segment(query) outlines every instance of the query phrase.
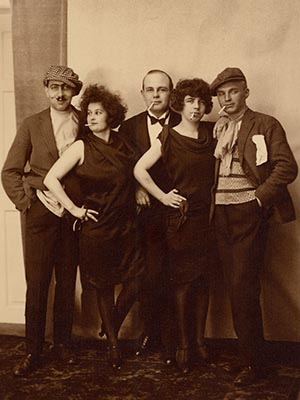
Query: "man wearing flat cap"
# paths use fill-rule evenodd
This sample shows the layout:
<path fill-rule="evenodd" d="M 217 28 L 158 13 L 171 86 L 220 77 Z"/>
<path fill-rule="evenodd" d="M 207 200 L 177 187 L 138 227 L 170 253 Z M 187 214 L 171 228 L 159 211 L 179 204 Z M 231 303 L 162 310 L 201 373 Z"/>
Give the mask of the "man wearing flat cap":
<path fill-rule="evenodd" d="M 234 382 L 238 386 L 249 385 L 264 375 L 264 343 L 260 293 L 259 274 L 263 264 L 269 223 L 271 219 L 283 223 L 295 220 L 295 212 L 287 187 L 297 176 L 297 165 L 287 141 L 285 133 L 280 123 L 273 117 L 250 110 L 246 103 L 249 93 L 245 76 L 239 68 L 228 67 L 218 75 L 211 85 L 212 96 L 217 96 L 223 114 L 215 125 L 214 132 L 218 140 L 214 155 L 217 160 L 215 194 L 214 219 L 220 256 L 223 266 L 225 280 L 229 291 L 234 326 L 239 342 L 240 350 L 243 361 L 239 372 Z"/>
<path fill-rule="evenodd" d="M 73 316 L 75 284 L 78 260 L 78 253 L 77 242 L 71 227 L 64 215 L 64 209 L 55 199 L 43 184 L 43 180 L 48 171 L 59 157 L 74 141 L 78 134 L 78 112 L 71 104 L 72 97 L 80 93 L 82 83 L 72 69 L 64 66 L 54 65 L 49 68 L 43 81 L 45 93 L 49 100 L 50 107 L 24 120 L 16 135 L 8 154 L 2 170 L 2 181 L 5 191 L 16 207 L 23 214 L 24 242 L 24 259 L 27 288 L 26 297 L 26 355 L 13 371 L 15 376 L 25 376 L 31 371 L 38 367 L 44 340 L 48 293 L 53 270 L 55 271 L 55 291 L 53 317 L 54 354 L 60 359 L 68 363 L 74 363 L 74 358 L 70 348 L 71 333 Z"/>

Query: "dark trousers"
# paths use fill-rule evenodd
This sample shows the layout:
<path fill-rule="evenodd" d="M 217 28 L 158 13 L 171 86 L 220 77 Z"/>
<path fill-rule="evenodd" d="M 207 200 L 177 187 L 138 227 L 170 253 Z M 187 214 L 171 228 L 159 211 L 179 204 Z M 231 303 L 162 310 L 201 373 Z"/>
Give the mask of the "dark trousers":
<path fill-rule="evenodd" d="M 263 361 L 263 331 L 262 314 L 260 302 L 260 285 L 259 274 L 264 262 L 264 253 L 266 242 L 268 226 L 263 209 L 259 207 L 258 203 L 255 199 L 254 201 L 236 205 L 217 205 L 215 209 L 214 221 L 220 258 L 223 266 L 225 280 L 229 293 L 231 303 L 233 322 L 236 333 L 238 337 L 241 354 L 246 365 L 259 366 Z"/>
<path fill-rule="evenodd" d="M 162 209 L 159 207 L 150 208 L 142 210 L 138 220 L 139 226 L 138 233 L 145 261 L 145 270 L 140 298 L 141 311 L 144 321 L 144 333 L 158 339 L 166 351 L 173 347 L 174 329 L 173 309 L 167 270 L 167 257 L 166 230 L 165 217 Z"/>
<path fill-rule="evenodd" d="M 27 286 L 26 299 L 26 342 L 27 352 L 38 357 L 42 351 L 45 332 L 48 292 L 53 270 L 55 271 L 55 291 L 53 317 L 53 338 L 55 344 L 66 344 L 70 342 L 73 318 L 75 285 L 78 261 L 78 247 L 76 238 L 71 225 L 65 218 L 59 218 L 48 210 L 36 197 L 32 203 L 31 208 L 27 210 L 23 220 L 24 244 L 25 273 Z"/>

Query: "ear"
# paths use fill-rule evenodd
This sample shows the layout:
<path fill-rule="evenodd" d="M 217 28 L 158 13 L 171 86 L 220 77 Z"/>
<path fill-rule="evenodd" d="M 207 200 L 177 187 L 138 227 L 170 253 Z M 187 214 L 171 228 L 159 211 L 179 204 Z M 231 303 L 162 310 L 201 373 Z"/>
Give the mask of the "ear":
<path fill-rule="evenodd" d="M 141 90 L 141 94 L 143 99 L 147 106 L 147 101 L 145 92 L 142 88 Z"/>
<path fill-rule="evenodd" d="M 248 98 L 250 93 L 250 91 L 248 87 L 245 89 L 245 98 Z"/>
<path fill-rule="evenodd" d="M 45 93 L 48 98 L 49 98 L 49 91 L 47 86 L 44 86 Z"/>

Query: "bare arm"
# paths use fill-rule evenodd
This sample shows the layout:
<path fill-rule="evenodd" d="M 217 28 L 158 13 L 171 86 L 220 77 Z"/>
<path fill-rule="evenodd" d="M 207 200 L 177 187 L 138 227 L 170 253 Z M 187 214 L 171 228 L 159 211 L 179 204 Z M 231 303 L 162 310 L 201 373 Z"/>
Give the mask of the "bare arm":
<path fill-rule="evenodd" d="M 161 143 L 158 138 L 147 152 L 140 158 L 136 165 L 134 169 L 134 174 L 139 183 L 152 195 L 157 199 L 167 206 L 178 208 L 182 200 L 186 200 L 184 197 L 179 195 L 177 189 L 173 189 L 168 193 L 163 192 L 156 184 L 153 180 L 148 171 L 160 158 L 162 154 L 161 151 Z"/>
<path fill-rule="evenodd" d="M 74 216 L 81 219 L 87 217 L 97 221 L 94 215 L 98 214 L 95 210 L 85 210 L 84 208 L 76 206 L 66 193 L 61 183 L 61 179 L 74 167 L 78 164 L 82 164 L 84 157 L 84 143 L 80 140 L 72 144 L 55 163 L 51 168 L 47 174 L 44 180 L 44 184 L 52 193 L 61 204 Z"/>

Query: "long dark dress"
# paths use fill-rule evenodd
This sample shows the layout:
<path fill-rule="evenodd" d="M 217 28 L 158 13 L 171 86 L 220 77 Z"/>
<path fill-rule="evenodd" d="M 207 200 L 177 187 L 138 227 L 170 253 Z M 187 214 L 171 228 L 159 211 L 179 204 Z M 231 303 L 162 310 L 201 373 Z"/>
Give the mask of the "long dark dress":
<path fill-rule="evenodd" d="M 84 163 L 76 168 L 76 173 L 79 177 L 84 207 L 99 211 L 98 222 L 90 220 L 82 224 L 80 235 L 80 259 L 81 273 L 86 281 L 98 288 L 108 287 L 138 277 L 143 271 L 141 256 L 136 245 L 134 181 L 132 171 L 136 160 L 133 152 L 124 140 L 116 132 L 112 131 L 108 143 L 89 132 L 84 139 Z"/>
<path fill-rule="evenodd" d="M 182 196 L 186 198 L 188 202 L 183 202 L 179 210 L 168 206 L 167 225 L 167 235 L 169 262 L 169 272 L 170 278 L 175 284 L 195 281 L 202 275 L 209 272 L 212 259 L 214 240 L 212 229 L 209 224 L 209 213 L 211 201 L 211 192 L 214 176 L 214 161 L 213 152 L 215 144 L 212 133 L 214 123 L 208 122 L 200 122 L 199 129 L 199 135 L 197 139 L 184 136 L 176 132 L 176 128 L 165 127 L 159 136 L 162 146 L 162 158 L 172 183 L 172 188 L 176 188 Z"/>

